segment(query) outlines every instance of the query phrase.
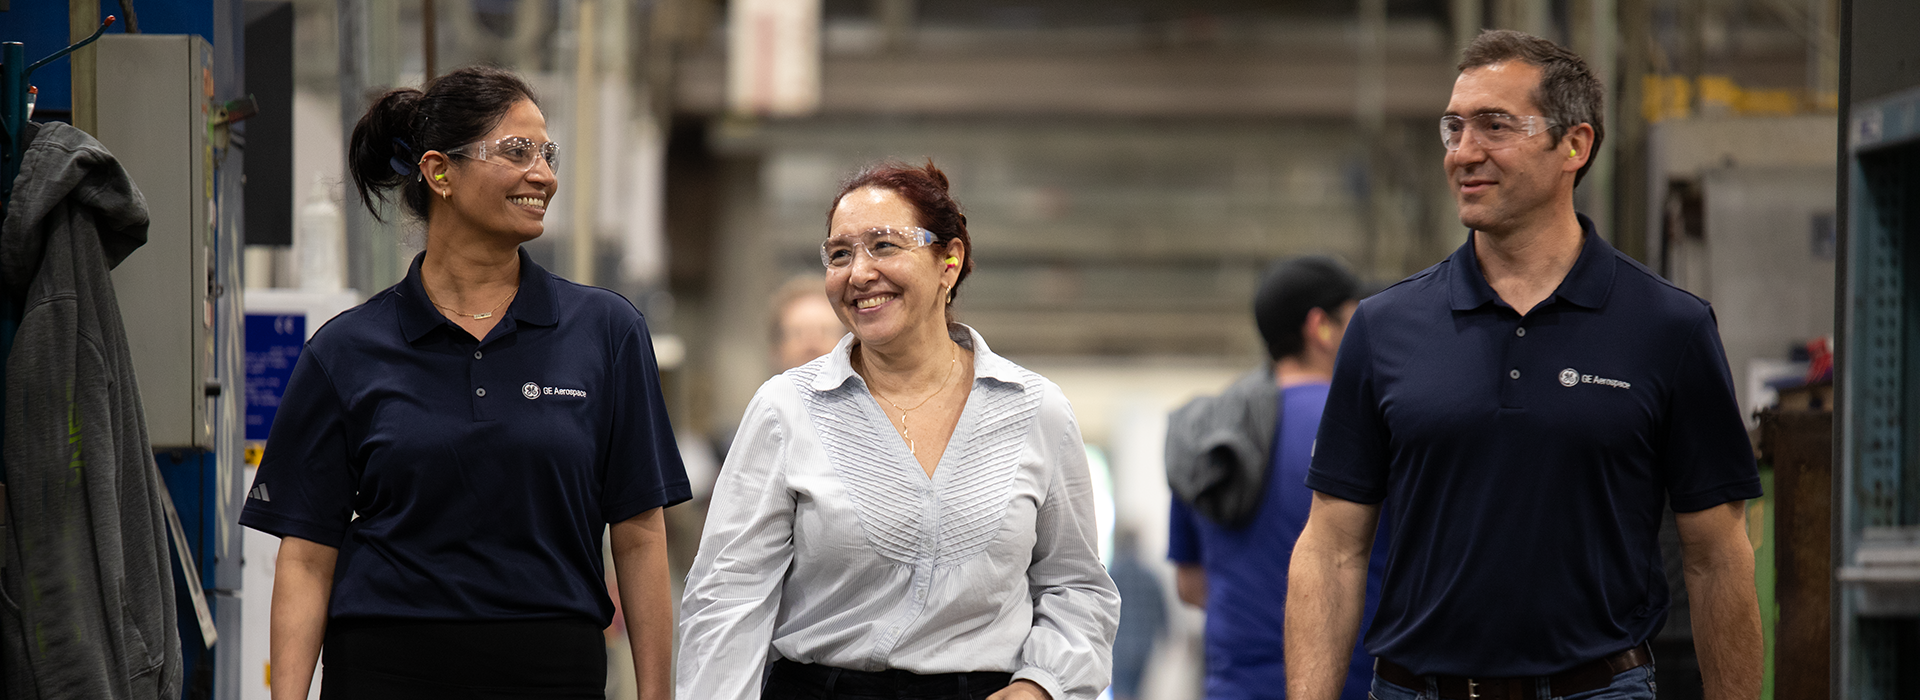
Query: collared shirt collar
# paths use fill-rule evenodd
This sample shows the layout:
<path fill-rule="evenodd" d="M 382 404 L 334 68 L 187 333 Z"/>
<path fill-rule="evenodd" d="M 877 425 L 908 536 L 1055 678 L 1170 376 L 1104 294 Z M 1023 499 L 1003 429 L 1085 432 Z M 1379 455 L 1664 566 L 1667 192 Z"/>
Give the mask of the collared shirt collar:
<path fill-rule="evenodd" d="M 1575 213 L 1584 237 L 1582 251 L 1556 291 L 1534 308 L 1541 308 L 1559 299 L 1583 308 L 1597 309 L 1603 306 L 1612 288 L 1616 264 L 1614 249 L 1598 235 L 1593 222 L 1583 214 Z M 1472 310 L 1497 300 L 1497 295 L 1487 282 L 1478 264 L 1474 246 L 1476 232 L 1470 231 L 1468 240 L 1449 257 L 1449 266 L 1453 271 L 1449 284 L 1452 309 L 1456 311 Z"/>
<path fill-rule="evenodd" d="M 974 380 L 989 379 L 1004 383 L 1023 386 L 1032 375 L 1006 359 L 992 352 L 978 332 L 964 324 L 956 324 L 968 333 L 974 354 Z M 850 354 L 855 339 L 852 334 L 846 334 L 827 358 L 825 365 L 812 382 L 812 388 L 817 391 L 832 391 L 858 376 L 850 365 Z"/>
<path fill-rule="evenodd" d="M 519 325 L 550 326 L 557 324 L 557 311 L 554 306 L 553 277 L 533 260 L 523 247 L 517 251 L 520 263 L 520 285 L 515 297 L 503 313 L 500 323 L 511 324 L 507 330 L 511 331 Z M 435 328 L 443 326 L 454 327 L 451 321 L 437 310 L 425 292 L 421 276 L 421 267 L 425 256 L 423 251 L 414 258 L 404 279 L 395 291 L 399 298 L 398 311 L 404 338 L 410 343 L 417 341 Z"/>

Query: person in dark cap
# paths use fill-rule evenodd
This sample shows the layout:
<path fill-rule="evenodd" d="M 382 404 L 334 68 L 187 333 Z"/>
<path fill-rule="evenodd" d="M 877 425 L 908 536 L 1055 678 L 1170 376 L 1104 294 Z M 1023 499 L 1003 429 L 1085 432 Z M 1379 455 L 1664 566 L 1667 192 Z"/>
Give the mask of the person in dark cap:
<path fill-rule="evenodd" d="M 1265 273 L 1253 303 L 1254 316 L 1271 363 L 1246 374 L 1219 396 L 1196 399 L 1171 416 L 1166 451 L 1169 482 L 1172 492 L 1169 557 L 1177 566 L 1176 582 L 1180 600 L 1206 610 L 1206 699 L 1225 700 L 1284 697 L 1283 643 L 1285 586 L 1293 545 L 1306 522 L 1312 496 L 1304 482 L 1337 354 L 1349 317 L 1363 294 L 1360 281 L 1340 262 L 1320 255 L 1280 261 Z M 1356 648 L 1342 698 L 1364 700 L 1372 677 L 1371 657 Z M 1386 556 L 1374 556 L 1369 579 L 1368 618 L 1378 594 Z M 1387 538 L 1384 527 L 1375 548 L 1382 551 Z"/>

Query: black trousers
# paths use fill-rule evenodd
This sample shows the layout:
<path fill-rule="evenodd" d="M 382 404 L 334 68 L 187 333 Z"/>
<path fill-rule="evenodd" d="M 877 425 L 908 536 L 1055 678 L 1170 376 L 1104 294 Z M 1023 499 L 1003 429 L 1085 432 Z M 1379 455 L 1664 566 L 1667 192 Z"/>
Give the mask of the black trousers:
<path fill-rule="evenodd" d="M 783 659 L 775 662 L 762 695 L 763 700 L 983 700 L 1011 683 L 1012 674 L 1003 672 L 971 672 L 921 675 L 897 669 L 875 672 L 859 671 L 812 664 L 802 664 Z"/>
<path fill-rule="evenodd" d="M 329 620 L 324 646 L 321 700 L 510 700 L 558 698 L 604 700 L 607 671 L 607 652 L 601 628 L 585 620 L 543 620 L 504 622 L 431 622 L 388 620 Z"/>

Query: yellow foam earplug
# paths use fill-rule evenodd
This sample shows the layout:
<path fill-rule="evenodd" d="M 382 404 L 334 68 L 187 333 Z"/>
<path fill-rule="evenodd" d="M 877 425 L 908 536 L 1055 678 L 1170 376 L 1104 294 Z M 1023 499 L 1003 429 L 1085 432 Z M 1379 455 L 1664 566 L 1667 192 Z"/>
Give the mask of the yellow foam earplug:
<path fill-rule="evenodd" d="M 958 266 L 958 261 L 957 256 L 949 256 L 943 261 L 947 266 L 951 267 Z"/>
<path fill-rule="evenodd" d="M 445 173 L 435 174 L 434 179 L 437 181 L 444 181 L 447 177 Z"/>
<path fill-rule="evenodd" d="M 1577 157 L 1577 149 L 1569 149 L 1569 157 Z"/>

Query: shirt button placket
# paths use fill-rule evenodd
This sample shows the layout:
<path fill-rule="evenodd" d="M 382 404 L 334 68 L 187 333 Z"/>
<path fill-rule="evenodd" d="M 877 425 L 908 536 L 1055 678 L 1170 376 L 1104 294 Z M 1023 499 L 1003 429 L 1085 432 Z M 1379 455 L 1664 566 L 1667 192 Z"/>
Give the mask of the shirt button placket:
<path fill-rule="evenodd" d="M 488 414 L 486 414 L 486 387 L 479 382 L 484 382 L 480 376 L 480 365 L 467 362 L 467 382 L 474 384 L 474 420 L 488 420 Z M 478 360 L 485 355 L 479 349 L 474 349 L 474 359 Z"/>
<path fill-rule="evenodd" d="M 490 420 L 484 399 L 488 392 L 483 383 L 486 379 L 480 376 L 480 369 L 476 363 L 469 363 L 469 380 L 471 385 L 475 387 L 473 391 L 473 420 L 478 421 Z M 473 353 L 473 359 L 478 360 L 483 357 L 483 352 L 476 349 Z"/>
<path fill-rule="evenodd" d="M 1498 392 L 1501 408 L 1521 408 L 1521 386 L 1517 383 L 1522 377 L 1520 367 L 1533 360 L 1527 346 L 1520 343 L 1527 336 L 1527 330 L 1522 324 L 1527 320 L 1523 317 L 1513 319 L 1514 326 L 1512 339 L 1506 342 L 1501 349 L 1503 354 L 1502 363 L 1507 365 L 1508 369 L 1505 374 L 1508 381 L 1500 384 Z"/>

